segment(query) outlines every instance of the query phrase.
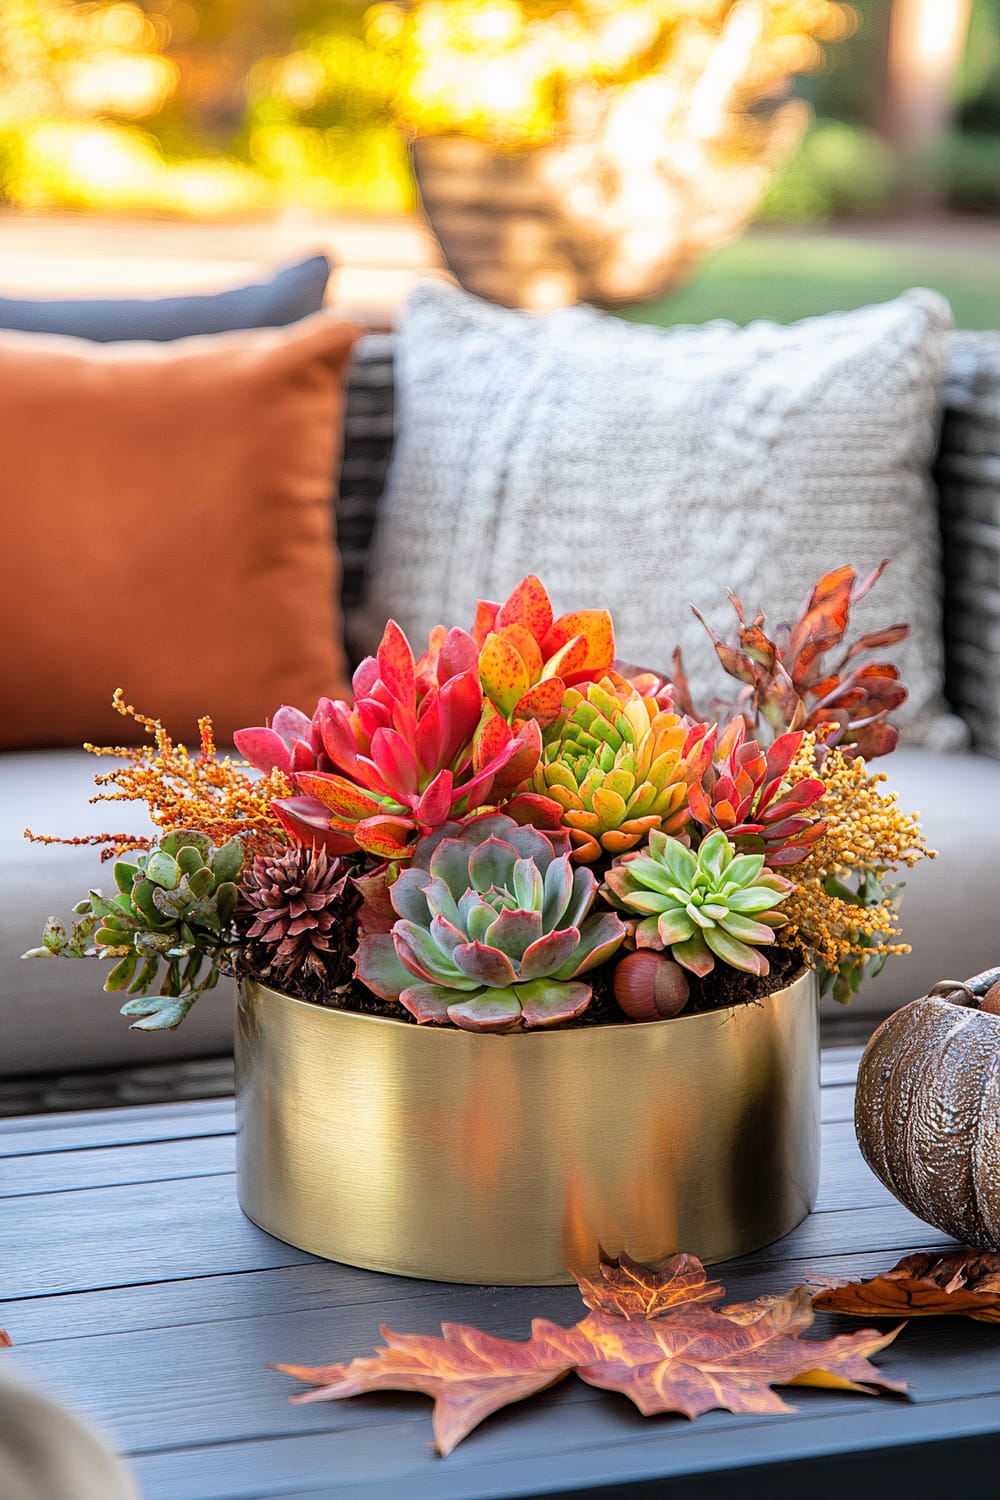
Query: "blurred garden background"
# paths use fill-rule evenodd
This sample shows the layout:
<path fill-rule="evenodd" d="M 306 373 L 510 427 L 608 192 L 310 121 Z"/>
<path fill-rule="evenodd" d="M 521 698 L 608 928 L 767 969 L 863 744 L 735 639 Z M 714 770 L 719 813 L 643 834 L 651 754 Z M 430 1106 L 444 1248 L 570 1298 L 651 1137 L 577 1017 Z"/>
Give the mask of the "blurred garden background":
<path fill-rule="evenodd" d="M 413 276 L 442 257 L 419 215 L 422 200 L 452 269 L 475 291 L 542 308 L 583 295 L 646 321 L 789 319 L 887 297 L 914 283 L 934 286 L 950 298 L 960 327 L 1000 327 L 1000 0 L 458 0 L 2 0 L 0 7 L 0 291 L 207 289 L 305 248 L 329 248 L 342 267 L 336 300 L 387 319 Z"/>

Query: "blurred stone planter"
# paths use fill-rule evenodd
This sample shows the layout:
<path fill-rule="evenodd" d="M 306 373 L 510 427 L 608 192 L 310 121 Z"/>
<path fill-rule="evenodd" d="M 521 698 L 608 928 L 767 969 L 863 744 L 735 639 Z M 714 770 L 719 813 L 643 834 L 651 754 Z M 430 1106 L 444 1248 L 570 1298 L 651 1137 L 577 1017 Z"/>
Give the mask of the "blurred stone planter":
<path fill-rule="evenodd" d="M 500 152 L 475 139 L 457 136 L 419 138 L 411 146 L 411 159 L 424 213 L 447 265 L 462 286 L 478 296 L 503 305 L 543 311 L 584 301 L 606 307 L 646 301 L 663 295 L 685 280 L 707 247 L 679 235 L 676 223 L 664 219 L 656 229 L 637 224 L 625 230 L 607 202 L 616 194 L 612 170 L 589 144 L 568 144 Z"/>
<path fill-rule="evenodd" d="M 304 1003 L 253 983 L 240 989 L 236 1022 L 239 1199 L 245 1213 L 266 1231 L 315 1254 L 380 1271 L 435 1280 L 496 1284 L 550 1284 L 570 1281 L 569 1268 L 595 1267 L 599 1248 L 659 1262 L 681 1247 L 712 1263 L 751 1251 L 787 1234 L 812 1207 L 817 1183 L 819 1147 L 818 1008 L 814 975 L 805 972 L 763 1002 L 654 1023 L 555 1030 L 500 1036 L 411 1024 Z"/>

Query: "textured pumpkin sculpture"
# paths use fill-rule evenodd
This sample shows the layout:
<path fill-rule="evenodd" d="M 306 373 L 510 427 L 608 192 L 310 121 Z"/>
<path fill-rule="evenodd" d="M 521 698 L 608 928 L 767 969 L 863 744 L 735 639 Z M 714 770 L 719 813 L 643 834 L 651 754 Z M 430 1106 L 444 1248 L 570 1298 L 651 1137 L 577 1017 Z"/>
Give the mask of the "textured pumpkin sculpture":
<path fill-rule="evenodd" d="M 935 986 L 946 993 L 920 998 L 890 1015 L 871 1038 L 859 1067 L 855 1121 L 859 1145 L 866 1162 L 890 1191 L 919 1218 L 971 1246 L 1000 1252 L 1000 1017 L 975 1008 L 975 1003 L 1000 976 L 1000 970 L 992 970 L 958 987 Z"/>

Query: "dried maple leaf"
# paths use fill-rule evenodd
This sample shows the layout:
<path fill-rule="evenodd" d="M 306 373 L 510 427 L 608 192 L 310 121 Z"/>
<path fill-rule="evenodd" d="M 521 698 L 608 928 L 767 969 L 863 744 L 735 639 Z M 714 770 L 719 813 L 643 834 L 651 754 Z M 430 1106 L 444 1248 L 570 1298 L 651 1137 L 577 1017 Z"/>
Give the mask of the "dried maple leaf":
<path fill-rule="evenodd" d="M 577 1367 L 576 1374 L 592 1385 L 626 1394 L 644 1416 L 675 1411 L 692 1418 L 718 1406 L 736 1413 L 782 1413 L 794 1410 L 771 1389 L 771 1385 L 815 1385 L 874 1394 L 883 1391 L 903 1392 L 903 1385 L 886 1380 L 867 1357 L 888 1346 L 899 1329 L 883 1335 L 871 1330 L 826 1341 L 802 1340 L 798 1335 L 814 1321 L 809 1290 L 801 1286 L 769 1306 L 762 1307 L 753 1321 L 737 1322 L 709 1308 L 695 1307 L 647 1322 L 627 1321 L 592 1312 L 576 1329 L 586 1335 L 600 1356 L 592 1364 Z"/>
<path fill-rule="evenodd" d="M 709 1280 L 702 1264 L 696 1257 L 684 1253 L 678 1254 L 659 1270 L 653 1270 L 640 1264 L 624 1253 L 613 1260 L 602 1260 L 597 1279 L 578 1274 L 576 1278 L 584 1302 L 589 1308 L 629 1320 L 653 1320 L 680 1304 L 691 1305 L 716 1299 L 725 1295 L 722 1283 Z"/>
<path fill-rule="evenodd" d="M 0 1347 L 13 1347 L 13 1342 L 5 1330 L 0 1329 Z"/>
<path fill-rule="evenodd" d="M 965 1315 L 977 1320 L 1000 1323 L 1000 1255 L 981 1253 L 969 1247 L 938 1256 L 918 1253 L 906 1257 L 893 1268 L 870 1279 L 846 1283 L 823 1290 L 813 1300 L 814 1307 L 858 1316 L 903 1317 L 946 1315 Z"/>
<path fill-rule="evenodd" d="M 899 1329 L 884 1334 L 869 1330 L 824 1341 L 800 1339 L 814 1319 L 810 1290 L 803 1285 L 786 1294 L 715 1311 L 702 1304 L 725 1294 L 695 1257 L 681 1254 L 657 1272 L 624 1257 L 602 1263 L 599 1278 L 577 1277 L 582 1296 L 592 1311 L 570 1330 L 536 1318 L 529 1341 L 519 1342 L 493 1337 L 460 1325 L 442 1324 L 442 1337 L 397 1334 L 381 1329 L 387 1346 L 348 1364 L 308 1367 L 281 1364 L 274 1367 L 316 1387 L 292 1401 L 303 1402 L 338 1399 L 382 1389 L 417 1391 L 434 1397 L 434 1446 L 444 1456 L 491 1412 L 553 1385 L 573 1370 L 590 1385 L 625 1393 L 645 1415 L 674 1411 L 693 1417 L 718 1406 L 737 1412 L 769 1413 L 793 1411 L 770 1387 L 774 1385 L 810 1385 L 865 1392 L 904 1391 L 904 1385 L 887 1380 L 868 1359 L 893 1341 Z"/>
<path fill-rule="evenodd" d="M 592 1353 L 587 1341 L 575 1333 L 543 1320 L 534 1320 L 529 1341 L 512 1341 L 487 1335 L 462 1325 L 442 1324 L 442 1337 L 396 1334 L 384 1327 L 380 1330 L 386 1345 L 372 1356 L 330 1366 L 308 1367 L 280 1364 L 273 1367 L 318 1387 L 313 1391 L 290 1398 L 298 1403 L 337 1399 L 382 1389 L 416 1391 L 434 1397 L 433 1429 L 436 1450 L 445 1457 L 474 1427 L 496 1410 L 555 1384 Z"/>

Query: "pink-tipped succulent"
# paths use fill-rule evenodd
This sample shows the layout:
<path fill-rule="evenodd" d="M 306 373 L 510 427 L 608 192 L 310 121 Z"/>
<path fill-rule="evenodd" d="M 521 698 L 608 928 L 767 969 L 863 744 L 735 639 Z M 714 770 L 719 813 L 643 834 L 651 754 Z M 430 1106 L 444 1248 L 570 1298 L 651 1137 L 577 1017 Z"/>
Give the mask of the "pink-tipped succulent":
<path fill-rule="evenodd" d="M 288 775 L 304 770 L 329 769 L 331 764 L 325 754 L 320 729 L 319 715 L 330 700 L 323 698 L 312 719 L 296 708 L 284 705 L 278 709 L 269 725 L 251 727 L 235 732 L 234 741 L 243 758 L 256 768 L 264 771 L 279 770 Z"/>
<path fill-rule="evenodd" d="M 398 918 L 389 933 L 363 937 L 356 960 L 357 978 L 383 999 L 398 999 L 420 1022 L 447 1023 L 472 1031 L 508 1031 L 554 1024 L 578 1016 L 591 1000 L 591 986 L 578 977 L 610 958 L 628 933 L 625 924 L 611 911 L 588 917 L 598 887 L 591 871 L 570 864 L 568 835 L 521 826 L 502 814 L 484 814 L 460 824 L 449 824 L 418 844 L 411 864 L 392 884 L 389 895 Z"/>
<path fill-rule="evenodd" d="M 521 581 L 502 605 L 480 600 L 471 633 L 479 649 L 479 673 L 484 692 L 503 719 L 515 727 L 532 718 L 544 729 L 559 717 L 566 687 L 600 678 L 611 668 L 614 657 L 614 636 L 611 616 L 607 610 L 578 610 L 556 618 L 547 592 L 537 577 L 530 575 Z"/>
<path fill-rule="evenodd" d="M 532 772 L 542 748 L 539 726 L 530 720 L 515 731 L 485 704 L 478 674 L 478 648 L 470 635 L 460 630 L 449 630 L 433 652 L 416 662 L 404 632 L 390 620 L 375 657 L 364 660 L 354 674 L 355 706 L 322 699 L 312 721 L 283 719 L 287 732 L 296 727 L 300 734 L 289 751 L 280 732 L 253 730 L 238 733 L 236 744 L 253 765 L 269 770 L 279 746 L 291 759 L 305 760 L 305 744 L 315 749 L 317 768 L 290 766 L 298 795 L 274 801 L 273 811 L 296 843 L 319 845 L 334 855 L 362 851 L 384 858 L 407 859 L 417 839 L 455 817 L 507 800 Z M 514 805 L 513 815 L 555 825 L 559 812 L 540 797 Z"/>
<path fill-rule="evenodd" d="M 812 845 L 826 829 L 815 807 L 826 790 L 822 780 L 808 776 L 790 784 L 787 773 L 804 737 L 802 731 L 780 735 L 765 752 L 756 740 L 747 740 L 745 720 L 741 717 L 731 721 L 720 740 L 715 761 L 708 767 L 701 782 L 691 786 L 687 797 L 691 815 L 705 834 L 720 828 L 741 851 L 764 854 L 765 864 L 772 868 L 795 865 L 805 859 Z"/>

